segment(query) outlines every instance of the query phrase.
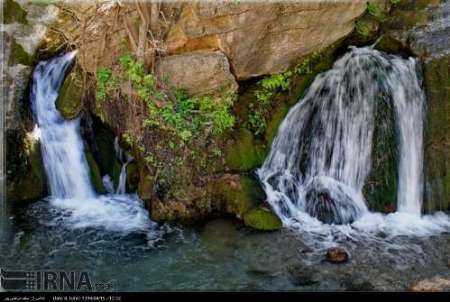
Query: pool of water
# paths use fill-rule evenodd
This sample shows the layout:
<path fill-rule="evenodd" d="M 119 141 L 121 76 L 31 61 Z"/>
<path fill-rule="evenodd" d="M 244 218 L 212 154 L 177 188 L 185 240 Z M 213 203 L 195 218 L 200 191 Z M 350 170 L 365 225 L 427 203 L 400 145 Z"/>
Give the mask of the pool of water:
<path fill-rule="evenodd" d="M 291 290 L 301 291 L 348 290 L 406 290 L 420 280 L 437 276 L 450 279 L 450 234 L 445 232 L 438 235 L 421 237 L 407 236 L 397 236 L 384 243 L 382 236 L 373 242 L 342 235 L 335 244 L 344 247 L 350 252 L 350 261 L 343 264 L 333 264 L 325 261 L 325 247 L 313 245 L 305 232 L 285 228 L 279 231 L 267 233 L 254 232 L 244 227 L 240 222 L 222 219 L 214 219 L 201 226 L 182 228 L 164 225 L 154 226 L 150 230 L 127 233 L 120 233 L 96 227 L 86 227 L 70 228 L 65 225 L 62 211 L 44 200 L 32 204 L 10 209 L 0 241 L 0 267 L 7 269 L 73 271 L 87 271 L 93 280 L 109 281 L 113 286 L 113 290 L 127 291 L 176 290 Z"/>

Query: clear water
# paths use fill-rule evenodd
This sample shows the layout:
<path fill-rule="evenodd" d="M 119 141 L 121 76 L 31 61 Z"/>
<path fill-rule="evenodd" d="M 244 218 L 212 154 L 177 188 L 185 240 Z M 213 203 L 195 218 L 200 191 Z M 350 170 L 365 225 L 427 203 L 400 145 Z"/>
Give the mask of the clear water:
<path fill-rule="evenodd" d="M 450 279 L 450 269 L 447 265 L 450 258 L 450 234 L 422 237 L 400 236 L 392 240 L 403 249 L 389 249 L 382 240 L 362 242 L 349 236 L 340 236 L 340 245 L 348 249 L 352 258 L 348 263 L 336 265 L 324 261 L 324 249 L 311 246 L 299 232 L 286 229 L 271 233 L 258 233 L 249 231 L 236 221 L 214 220 L 204 225 L 187 229 L 160 227 L 160 233 L 150 239 L 145 232 L 136 232 L 125 235 L 116 232 L 94 227 L 80 228 L 71 228 L 58 218 L 60 209 L 44 200 L 29 206 L 13 209 L 10 214 L 9 229 L 0 240 L 0 267 L 13 269 L 87 271 L 94 281 L 111 281 L 114 285 L 113 290 L 130 291 L 175 290 L 327 290 L 405 290 L 419 280 L 437 275 Z"/>

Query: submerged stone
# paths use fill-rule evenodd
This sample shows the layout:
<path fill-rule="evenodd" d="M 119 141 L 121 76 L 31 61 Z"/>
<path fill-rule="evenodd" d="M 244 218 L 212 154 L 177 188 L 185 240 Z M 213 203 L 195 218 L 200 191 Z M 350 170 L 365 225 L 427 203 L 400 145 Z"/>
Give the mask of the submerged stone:
<path fill-rule="evenodd" d="M 339 264 L 340 263 L 344 263 L 348 261 L 349 259 L 349 253 L 343 248 L 339 247 L 335 247 L 333 248 L 329 248 L 326 253 L 325 256 L 325 260 L 331 263 Z"/>

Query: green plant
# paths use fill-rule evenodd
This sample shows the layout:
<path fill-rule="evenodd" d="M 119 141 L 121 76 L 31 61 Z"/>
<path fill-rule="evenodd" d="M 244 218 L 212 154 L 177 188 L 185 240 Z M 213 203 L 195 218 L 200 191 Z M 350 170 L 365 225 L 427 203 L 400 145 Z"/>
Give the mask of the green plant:
<path fill-rule="evenodd" d="M 379 18 L 381 15 L 381 10 L 378 4 L 377 3 L 369 2 L 367 4 L 367 12 L 374 17 Z"/>
<path fill-rule="evenodd" d="M 319 62 L 322 57 L 321 52 L 314 52 L 294 67 L 281 73 L 265 77 L 257 83 L 258 88 L 254 91 L 255 99 L 249 105 L 249 110 L 247 123 L 250 130 L 253 130 L 256 135 L 262 134 L 267 127 L 267 119 L 272 106 L 272 100 L 276 93 L 286 91 L 291 87 L 291 80 L 294 75 L 303 76 L 313 73 L 313 65 Z"/>
<path fill-rule="evenodd" d="M 358 20 L 355 25 L 355 29 L 356 33 L 362 37 L 366 38 L 367 37 L 370 35 L 370 28 L 367 22 L 363 20 Z"/>
<path fill-rule="evenodd" d="M 115 94 L 117 100 L 124 99 L 143 102 L 146 108 L 146 114 L 141 126 L 155 129 L 162 141 L 154 144 L 151 153 L 144 147 L 142 137 L 133 136 L 130 131 L 124 132 L 123 137 L 125 142 L 140 152 L 148 165 L 156 169 L 154 173 L 159 173 L 158 163 L 170 160 L 176 162 L 183 162 L 183 154 L 187 154 L 196 146 L 196 142 L 203 144 L 210 139 L 215 139 L 234 126 L 235 119 L 231 111 L 236 95 L 223 90 L 220 97 L 208 95 L 202 96 L 189 96 L 184 90 L 171 87 L 167 82 L 162 80 L 151 73 L 147 73 L 143 65 L 130 55 L 126 55 L 119 58 L 119 68 L 113 73 L 110 69 L 100 68 L 97 72 L 97 95 L 100 100 L 109 95 Z M 167 159 L 167 150 L 171 151 L 173 159 Z M 164 161 L 157 159 L 164 153 Z M 281 82 L 277 84 L 266 83 L 270 85 L 284 85 Z M 120 91 L 120 87 L 127 87 L 127 90 Z M 164 151 L 159 150 L 163 147 Z"/>
<path fill-rule="evenodd" d="M 401 0 L 390 0 L 391 5 L 395 7 L 399 5 L 401 2 Z"/>
<path fill-rule="evenodd" d="M 96 71 L 97 89 L 97 98 L 101 100 L 105 99 L 107 95 L 108 83 L 110 79 L 112 76 L 112 72 L 110 69 L 106 68 L 100 68 Z"/>
<path fill-rule="evenodd" d="M 266 117 L 267 118 L 271 105 L 271 101 L 273 97 L 277 91 L 285 91 L 289 89 L 290 85 L 290 80 L 293 74 L 293 71 L 288 71 L 270 76 L 264 78 L 258 82 L 258 89 L 254 92 L 255 97 L 255 101 L 250 103 L 249 107 L 248 124 L 251 129 L 254 130 L 256 135 L 262 134 L 265 130 L 267 125 Z"/>

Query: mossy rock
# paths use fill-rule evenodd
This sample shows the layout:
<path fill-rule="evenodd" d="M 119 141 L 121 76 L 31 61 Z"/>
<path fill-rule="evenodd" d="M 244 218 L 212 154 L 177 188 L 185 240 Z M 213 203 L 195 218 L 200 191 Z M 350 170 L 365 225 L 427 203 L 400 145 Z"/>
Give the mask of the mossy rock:
<path fill-rule="evenodd" d="M 32 65 L 32 59 L 31 57 L 24 49 L 19 43 L 18 44 L 13 36 L 11 39 L 11 44 L 10 53 L 8 61 L 8 65 L 11 66 L 18 64 L 20 64 L 30 66 Z"/>
<path fill-rule="evenodd" d="M 8 171 L 6 191 L 6 200 L 9 202 L 27 202 L 36 200 L 45 197 L 47 194 L 47 180 L 39 141 L 26 137 L 25 136 L 23 144 L 25 159 L 24 169 L 23 171 Z M 9 144 L 9 148 L 13 145 Z M 9 176 L 9 172 L 13 173 Z"/>
<path fill-rule="evenodd" d="M 375 127 L 373 137 L 372 164 L 371 171 L 364 185 L 364 195 L 367 201 L 369 208 L 374 211 L 387 212 L 393 212 L 396 210 L 397 198 L 397 144 L 396 135 L 395 112 L 390 99 L 381 95 L 377 100 L 377 109 L 375 113 Z"/>
<path fill-rule="evenodd" d="M 385 52 L 394 54 L 405 53 L 409 54 L 411 51 L 408 46 L 407 43 L 406 39 L 402 39 L 401 37 L 396 37 L 393 32 L 386 32 L 381 38 L 375 47 L 378 50 L 384 51 Z"/>
<path fill-rule="evenodd" d="M 289 109 L 288 105 L 284 104 L 280 104 L 280 105 L 276 107 L 273 114 L 272 115 L 270 120 L 267 125 L 265 132 L 265 140 L 269 143 L 267 144 L 271 144 L 278 131 L 278 129 L 280 125 L 286 116 L 289 110 Z"/>
<path fill-rule="evenodd" d="M 425 157 L 426 179 L 425 210 L 429 212 L 436 210 L 450 210 L 450 72 L 449 68 L 450 64 L 450 56 L 447 55 L 437 59 L 430 60 L 424 64 L 424 77 L 426 89 L 427 103 L 427 122 L 425 125 Z"/>
<path fill-rule="evenodd" d="M 153 192 L 155 184 L 154 179 L 155 178 L 150 175 L 149 175 L 148 171 L 146 172 L 143 170 L 141 170 L 140 173 L 138 187 L 138 195 L 142 200 L 146 201 L 151 200 L 154 194 Z"/>
<path fill-rule="evenodd" d="M 82 109 L 83 101 L 82 103 L 83 91 L 83 86 L 81 80 L 74 70 L 66 78 L 60 90 L 59 95 L 56 101 L 56 107 L 66 119 L 73 119 L 77 117 L 80 113 Z"/>
<path fill-rule="evenodd" d="M 246 172 L 261 166 L 264 161 L 267 151 L 266 147 L 257 142 L 256 141 L 253 135 L 249 130 L 245 128 L 240 128 L 236 134 L 236 137 L 233 143 L 229 144 L 226 148 L 225 153 L 226 164 L 228 168 L 234 171 L 241 172 Z"/>
<path fill-rule="evenodd" d="M 275 231 L 281 229 L 282 225 L 281 219 L 269 209 L 264 207 L 259 207 L 251 210 L 247 212 L 244 216 L 244 221 L 245 225 L 252 228 L 256 230 L 265 231 Z"/>
<path fill-rule="evenodd" d="M 86 159 L 88 163 L 90 171 L 91 181 L 93 185 L 96 192 L 102 194 L 106 193 L 106 190 L 103 184 L 102 176 L 100 170 L 100 169 L 92 153 L 89 148 L 85 144 L 85 153 Z"/>
<path fill-rule="evenodd" d="M 121 170 L 121 164 L 118 159 L 115 151 L 114 144 L 115 135 L 111 129 L 100 121 L 100 119 L 94 116 L 93 122 L 94 136 L 94 140 L 93 144 L 95 149 L 95 152 L 97 159 L 102 175 L 108 174 L 111 178 L 113 182 L 114 188 L 116 188 L 118 184 Z"/>
<path fill-rule="evenodd" d="M 127 172 L 127 191 L 129 192 L 133 192 L 137 191 L 139 180 L 139 172 L 137 164 L 135 161 L 128 163 L 126 170 Z"/>
<path fill-rule="evenodd" d="M 5 0 L 3 3 L 3 11 L 4 15 L 3 17 L 3 21 L 5 24 L 9 24 L 17 22 L 23 24 L 27 24 L 27 13 L 21 6 L 21 5 L 16 2 L 12 0 Z"/>
<path fill-rule="evenodd" d="M 359 45 L 369 43 L 369 42 L 374 41 L 378 33 L 379 27 L 379 21 L 370 16 L 368 17 L 364 17 L 358 20 L 355 24 L 354 33 L 353 35 L 356 40 L 356 44 Z"/>
<path fill-rule="evenodd" d="M 242 218 L 245 213 L 265 200 L 265 194 L 260 185 L 254 178 L 244 175 L 226 175 L 214 183 L 212 189 L 212 194 L 214 198 L 222 200 L 221 210 L 234 215 L 238 218 Z"/>

